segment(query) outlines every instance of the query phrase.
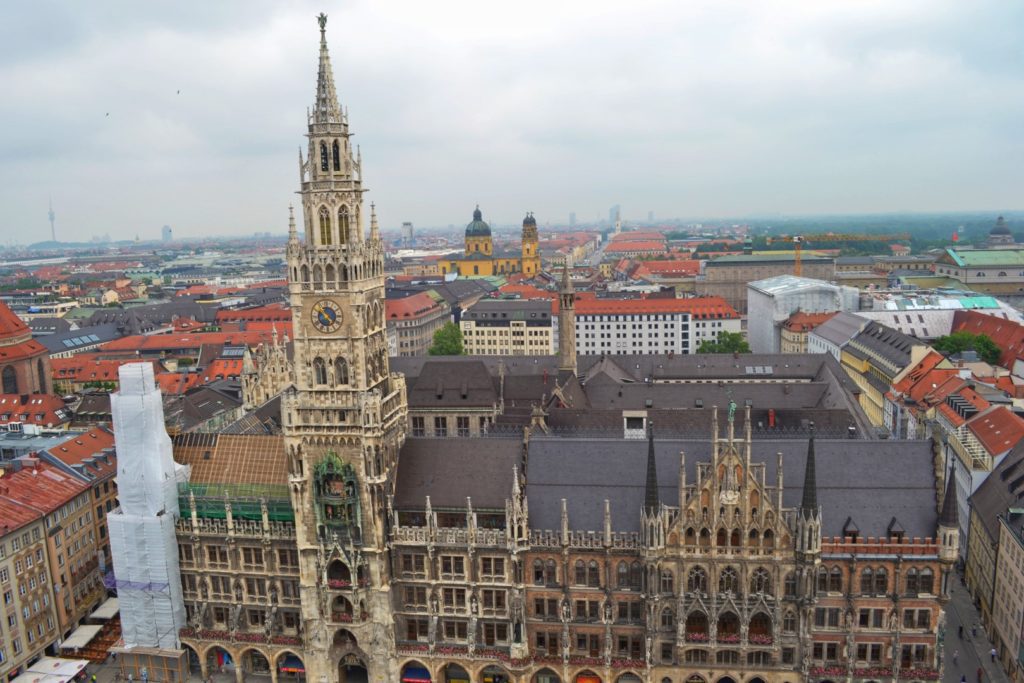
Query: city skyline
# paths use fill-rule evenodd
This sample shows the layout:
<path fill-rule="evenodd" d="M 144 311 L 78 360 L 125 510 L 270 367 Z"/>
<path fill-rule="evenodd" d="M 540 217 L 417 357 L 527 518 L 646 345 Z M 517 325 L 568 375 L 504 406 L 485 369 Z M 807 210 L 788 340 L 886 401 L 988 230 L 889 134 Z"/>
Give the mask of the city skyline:
<path fill-rule="evenodd" d="M 429 12 L 416 6 L 359 4 L 338 8 L 223 5 L 211 13 L 191 5 L 166 13 L 93 11 L 58 2 L 48 10 L 4 8 L 4 25 L 19 27 L 0 50 L 0 73 L 11 85 L 0 118 L 16 134 L 2 143 L 2 242 L 50 232 L 46 213 L 50 196 L 61 217 L 60 239 L 83 241 L 108 231 L 116 240 L 153 234 L 169 223 L 182 238 L 283 230 L 293 196 L 288 172 L 300 143 L 291 125 L 313 101 L 307 78 L 315 73 L 316 56 L 302 40 L 305 23 L 324 8 L 343 29 L 332 40 L 340 99 L 353 109 L 352 129 L 368 154 L 366 180 L 384 227 L 461 224 L 477 202 L 495 223 L 512 223 L 528 209 L 543 223 L 561 224 L 575 210 L 583 222 L 615 203 L 663 217 L 1012 210 L 1021 177 L 1015 165 L 1022 143 L 1016 124 L 1022 113 L 1020 54 L 1013 49 L 1024 10 L 1012 3 L 831 3 L 828 8 L 792 1 L 761 10 L 720 3 L 679 8 L 652 2 L 629 8 L 522 5 L 514 11 L 451 3 Z"/>

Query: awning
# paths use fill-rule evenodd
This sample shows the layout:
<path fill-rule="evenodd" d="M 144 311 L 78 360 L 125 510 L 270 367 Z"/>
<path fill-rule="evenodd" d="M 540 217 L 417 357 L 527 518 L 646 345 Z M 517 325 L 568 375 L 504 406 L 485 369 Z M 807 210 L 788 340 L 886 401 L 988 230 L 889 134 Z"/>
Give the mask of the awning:
<path fill-rule="evenodd" d="M 68 683 L 73 680 L 78 673 L 85 669 L 89 661 L 81 659 L 71 659 L 48 657 L 44 657 L 28 666 L 27 670 L 16 679 L 21 683 Z"/>
<path fill-rule="evenodd" d="M 91 619 L 102 620 L 109 620 L 118 614 L 119 610 L 119 603 L 118 598 L 114 597 L 109 598 L 94 611 L 90 616 Z"/>
<path fill-rule="evenodd" d="M 279 671 L 287 673 L 305 673 L 304 663 L 297 657 L 293 655 L 287 655 L 279 666 Z"/>
<path fill-rule="evenodd" d="M 402 683 L 431 683 L 431 677 L 429 671 L 424 668 L 416 667 L 408 667 L 402 673 Z"/>
<path fill-rule="evenodd" d="M 66 650 L 83 648 L 96 636 L 103 627 L 98 625 L 83 625 L 74 630 L 69 637 L 63 641 L 59 648 Z M 31 668 L 34 670 L 36 665 Z"/>

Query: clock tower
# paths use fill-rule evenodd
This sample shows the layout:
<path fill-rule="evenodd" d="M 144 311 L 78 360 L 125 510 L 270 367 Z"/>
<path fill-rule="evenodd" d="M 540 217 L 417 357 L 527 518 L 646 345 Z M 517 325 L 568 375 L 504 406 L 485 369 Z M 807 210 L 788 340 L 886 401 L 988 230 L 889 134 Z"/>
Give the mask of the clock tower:
<path fill-rule="evenodd" d="M 384 252 L 372 205 L 369 235 L 365 234 L 360 153 L 353 153 L 347 112 L 338 105 L 326 40 L 326 15 L 321 14 L 319 66 L 314 106 L 307 116 L 307 148 L 299 152 L 300 190 L 303 240 L 291 214 L 287 250 L 289 298 L 292 311 L 294 348 L 292 386 L 282 394 L 281 409 L 298 543 L 305 660 L 308 681 L 345 680 L 352 670 L 365 666 L 370 683 L 394 679 L 394 637 L 388 591 L 390 575 L 386 544 L 386 503 L 393 490 L 398 452 L 405 436 L 407 406 L 404 377 L 389 372 L 385 329 Z"/>

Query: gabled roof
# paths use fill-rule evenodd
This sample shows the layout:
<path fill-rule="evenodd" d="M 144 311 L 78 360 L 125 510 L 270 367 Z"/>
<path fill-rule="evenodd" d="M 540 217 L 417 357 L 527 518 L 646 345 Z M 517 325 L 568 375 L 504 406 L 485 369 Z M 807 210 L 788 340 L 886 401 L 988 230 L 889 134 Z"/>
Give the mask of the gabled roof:
<path fill-rule="evenodd" d="M 57 427 L 66 423 L 70 420 L 71 414 L 59 396 L 44 394 L 0 394 L 0 423 L 18 422 L 37 425 L 43 427 Z"/>
<path fill-rule="evenodd" d="M 869 320 L 845 311 L 837 314 L 813 330 L 812 334 L 840 348 L 844 346 L 868 324 Z"/>
<path fill-rule="evenodd" d="M 1006 514 L 1009 509 L 1021 507 L 1024 496 L 1024 443 L 1018 443 L 982 483 L 970 498 L 970 504 L 991 542 L 995 543 L 999 536 L 999 517 Z"/>
<path fill-rule="evenodd" d="M 227 484 L 288 485 L 287 460 L 282 436 L 274 435 L 238 435 L 189 433 L 172 437 L 173 453 L 176 462 L 191 466 L 190 484 Z"/>
<path fill-rule="evenodd" d="M 1004 406 L 995 406 L 970 420 L 967 427 L 978 439 L 988 452 L 994 456 L 998 456 L 1012 449 L 1024 436 L 1024 421 Z"/>
<path fill-rule="evenodd" d="M 1012 369 L 1016 359 L 1024 357 L 1024 326 L 1017 323 L 976 311 L 959 310 L 954 313 L 952 332 L 966 331 L 972 334 L 985 334 L 1002 350 L 1000 362 L 1004 367 Z"/>
<path fill-rule="evenodd" d="M 114 434 L 106 427 L 98 427 L 81 434 L 75 434 L 65 441 L 42 452 L 41 457 L 45 459 L 54 458 L 84 481 L 90 482 L 116 476 L 116 454 L 114 450 Z"/>
<path fill-rule="evenodd" d="M 44 514 L 49 514 L 88 490 L 90 486 L 78 478 L 51 465 L 44 463 L 33 457 L 18 459 L 23 466 L 17 471 L 7 473 L 0 480 L 0 497 L 5 498 L 29 507 Z"/>

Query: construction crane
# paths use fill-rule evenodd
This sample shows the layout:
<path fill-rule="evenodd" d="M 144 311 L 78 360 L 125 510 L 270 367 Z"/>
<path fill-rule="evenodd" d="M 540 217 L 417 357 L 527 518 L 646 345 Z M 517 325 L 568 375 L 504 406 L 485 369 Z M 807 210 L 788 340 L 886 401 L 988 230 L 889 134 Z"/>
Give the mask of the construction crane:
<path fill-rule="evenodd" d="M 801 276 L 802 272 L 801 256 L 804 244 L 818 242 L 871 241 L 898 241 L 912 239 L 909 233 L 884 234 L 877 234 L 835 233 L 830 233 L 773 237 L 769 235 L 766 239 L 767 245 L 776 242 L 788 242 L 794 244 L 794 275 Z"/>

